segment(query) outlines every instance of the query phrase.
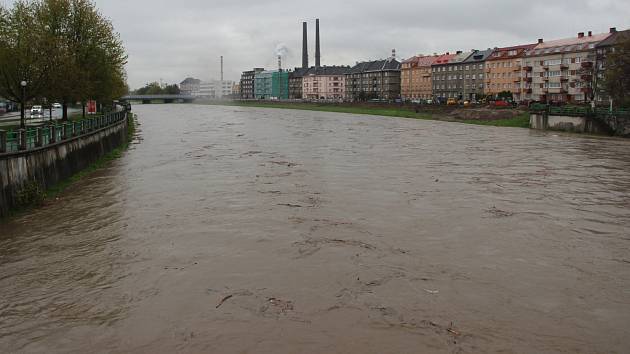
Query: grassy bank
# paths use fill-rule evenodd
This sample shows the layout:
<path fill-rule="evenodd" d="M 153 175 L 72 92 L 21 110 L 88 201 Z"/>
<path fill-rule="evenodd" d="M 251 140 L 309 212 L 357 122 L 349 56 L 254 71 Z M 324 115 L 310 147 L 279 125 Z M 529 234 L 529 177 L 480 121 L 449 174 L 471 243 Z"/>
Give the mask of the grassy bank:
<path fill-rule="evenodd" d="M 17 198 L 19 202 L 19 206 L 10 211 L 9 215 L 4 218 L 5 220 L 43 205 L 48 201 L 54 200 L 58 196 L 71 185 L 90 175 L 96 171 L 108 165 L 111 161 L 121 157 L 125 150 L 127 150 L 133 138 L 136 128 L 136 123 L 131 113 L 129 121 L 128 132 L 126 142 L 122 145 L 103 156 L 86 168 L 73 175 L 69 178 L 44 191 L 35 181 L 26 185 L 23 190 L 18 193 Z"/>
<path fill-rule="evenodd" d="M 525 112 L 514 117 L 499 119 L 460 119 L 450 116 L 440 108 L 429 107 L 431 108 L 420 107 L 417 112 L 413 107 L 407 106 L 376 105 L 334 104 L 271 102 L 228 101 L 223 101 L 219 102 L 206 102 L 205 104 L 215 105 L 247 107 L 266 108 L 289 109 L 315 111 L 344 113 L 373 115 L 408 118 L 434 120 L 456 122 L 480 125 L 529 128 L 529 113 Z"/>

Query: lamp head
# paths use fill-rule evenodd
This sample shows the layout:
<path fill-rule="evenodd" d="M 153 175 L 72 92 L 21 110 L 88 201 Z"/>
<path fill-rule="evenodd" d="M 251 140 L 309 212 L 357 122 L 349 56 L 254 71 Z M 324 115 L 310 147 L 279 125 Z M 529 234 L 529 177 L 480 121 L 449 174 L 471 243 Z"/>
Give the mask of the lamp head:
<path fill-rule="evenodd" d="M 21 85 L 22 87 L 26 87 L 27 83 L 26 81 L 21 81 Z"/>

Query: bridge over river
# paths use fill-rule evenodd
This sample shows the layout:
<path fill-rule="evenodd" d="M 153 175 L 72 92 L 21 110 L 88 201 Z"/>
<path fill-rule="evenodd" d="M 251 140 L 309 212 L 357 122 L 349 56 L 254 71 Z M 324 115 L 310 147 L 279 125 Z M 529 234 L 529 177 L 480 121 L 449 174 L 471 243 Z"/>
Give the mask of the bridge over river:
<path fill-rule="evenodd" d="M 628 353 L 630 313 L 630 141 L 515 128 L 491 127 L 432 121 L 305 111 L 190 105 L 135 105 L 140 125 L 135 142 L 122 157 L 71 186 L 54 201 L 0 224 L 0 348 L 7 353 L 82 353 L 99 352 L 144 353 L 550 353 L 555 352 Z"/>

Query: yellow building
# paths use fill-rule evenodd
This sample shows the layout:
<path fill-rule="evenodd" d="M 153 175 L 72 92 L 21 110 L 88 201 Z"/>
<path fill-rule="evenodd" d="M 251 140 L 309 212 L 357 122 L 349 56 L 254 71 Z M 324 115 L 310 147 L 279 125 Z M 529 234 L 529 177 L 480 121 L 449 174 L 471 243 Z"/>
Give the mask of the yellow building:
<path fill-rule="evenodd" d="M 486 73 L 485 94 L 495 97 L 502 92 L 511 92 L 515 101 L 518 102 L 525 99 L 527 92 L 529 88 L 526 80 L 527 72 L 523 70 L 522 59 L 526 52 L 534 48 L 538 44 L 529 44 L 517 46 L 501 48 L 496 48 L 486 61 Z"/>
<path fill-rule="evenodd" d="M 432 99 L 432 78 L 431 65 L 440 57 L 437 55 L 433 55 L 431 56 L 415 56 L 407 60 L 403 61 L 401 69 L 401 95 L 404 100 L 427 99 Z"/>

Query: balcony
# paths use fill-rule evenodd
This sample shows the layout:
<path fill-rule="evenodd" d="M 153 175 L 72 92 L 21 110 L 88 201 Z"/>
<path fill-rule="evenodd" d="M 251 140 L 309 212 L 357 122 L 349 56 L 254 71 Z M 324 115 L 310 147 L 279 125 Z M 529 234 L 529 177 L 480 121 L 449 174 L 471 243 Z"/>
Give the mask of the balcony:
<path fill-rule="evenodd" d="M 521 71 L 522 67 L 519 65 L 517 65 L 513 67 L 513 71 L 516 72 L 517 72 Z"/>
<path fill-rule="evenodd" d="M 589 69 L 593 67 L 593 62 L 589 61 L 585 61 L 587 62 L 581 62 L 581 66 L 582 68 L 586 68 Z"/>
<path fill-rule="evenodd" d="M 587 87 L 583 88 L 582 89 L 581 87 L 580 92 L 585 93 L 591 93 L 592 89 Z"/>
<path fill-rule="evenodd" d="M 525 76 L 524 81 L 528 83 L 532 83 L 533 78 L 531 77 L 526 77 Z"/>
<path fill-rule="evenodd" d="M 561 82 L 565 82 L 569 80 L 570 79 L 566 76 L 561 76 L 560 79 Z"/>
<path fill-rule="evenodd" d="M 521 81 L 521 78 L 519 77 L 515 77 L 514 79 L 513 77 L 513 82 L 517 83 Z"/>
<path fill-rule="evenodd" d="M 526 71 L 531 72 L 533 69 L 533 67 L 528 65 L 529 66 L 523 66 L 522 69 Z"/>
<path fill-rule="evenodd" d="M 593 79 L 592 75 L 588 74 L 583 74 L 580 76 L 581 80 L 586 81 L 592 81 Z"/>
<path fill-rule="evenodd" d="M 530 88 L 526 89 L 523 91 L 528 94 L 531 94 L 532 93 L 532 89 Z"/>
<path fill-rule="evenodd" d="M 569 68 L 567 64 L 561 64 L 560 67 L 561 72 L 563 70 L 568 70 L 568 68 Z"/>

